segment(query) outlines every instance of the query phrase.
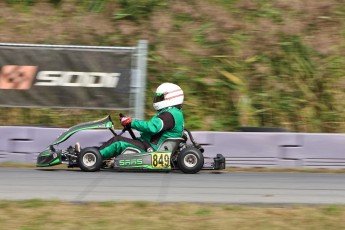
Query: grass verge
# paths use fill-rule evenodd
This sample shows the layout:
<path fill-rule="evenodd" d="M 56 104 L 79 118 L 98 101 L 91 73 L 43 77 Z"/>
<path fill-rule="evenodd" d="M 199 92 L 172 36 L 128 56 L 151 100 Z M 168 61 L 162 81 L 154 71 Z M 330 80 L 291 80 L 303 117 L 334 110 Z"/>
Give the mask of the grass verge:
<path fill-rule="evenodd" d="M 33 229 L 38 230 L 43 229 L 47 230 L 54 229 L 128 229 L 188 229 L 192 230 L 197 229 L 237 229 L 246 230 L 287 229 L 291 230 L 320 229 L 324 230 L 331 229 L 345 229 L 345 207 L 336 205 L 322 206 L 287 206 L 283 207 L 261 206 L 251 206 L 219 205 L 211 204 L 207 205 L 190 203 L 159 203 L 137 202 L 112 202 L 90 203 L 69 203 L 57 201 L 28 200 L 24 201 L 0 201 L 0 215 L 1 229 L 21 229 L 26 230 Z"/>

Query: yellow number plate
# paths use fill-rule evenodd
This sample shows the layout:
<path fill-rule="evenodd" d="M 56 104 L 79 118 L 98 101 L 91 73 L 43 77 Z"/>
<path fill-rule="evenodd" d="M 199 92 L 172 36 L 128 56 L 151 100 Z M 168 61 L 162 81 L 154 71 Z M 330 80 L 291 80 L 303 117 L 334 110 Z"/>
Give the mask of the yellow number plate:
<path fill-rule="evenodd" d="M 152 167 L 155 168 L 170 168 L 170 153 L 154 153 L 150 156 L 152 156 Z"/>

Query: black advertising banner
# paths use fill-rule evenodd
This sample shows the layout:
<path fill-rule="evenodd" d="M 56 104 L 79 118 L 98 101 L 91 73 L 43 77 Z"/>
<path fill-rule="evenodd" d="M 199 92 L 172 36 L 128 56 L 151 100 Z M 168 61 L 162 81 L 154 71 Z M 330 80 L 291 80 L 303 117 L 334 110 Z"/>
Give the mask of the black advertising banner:
<path fill-rule="evenodd" d="M 67 47 L 11 46 L 0 46 L 0 106 L 37 107 L 108 109 L 126 109 L 130 108 L 130 87 L 133 49 L 113 49 Z"/>

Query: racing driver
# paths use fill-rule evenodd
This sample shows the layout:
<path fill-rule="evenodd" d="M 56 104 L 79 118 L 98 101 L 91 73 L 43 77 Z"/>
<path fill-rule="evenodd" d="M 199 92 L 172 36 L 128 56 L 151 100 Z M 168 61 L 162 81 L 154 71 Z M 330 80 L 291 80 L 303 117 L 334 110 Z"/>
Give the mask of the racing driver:
<path fill-rule="evenodd" d="M 184 94 L 182 89 L 178 85 L 171 83 L 162 83 L 156 90 L 154 97 L 153 106 L 157 113 L 148 121 L 133 119 L 127 116 L 120 118 L 121 124 L 123 126 L 130 127 L 140 132 L 140 136 L 136 139 L 133 139 L 120 136 L 114 136 L 99 147 L 100 154 L 102 155 L 103 159 L 109 159 L 117 156 L 128 147 L 131 147 L 137 149 L 141 152 L 151 152 L 157 150 L 161 143 L 167 138 L 182 137 L 184 128 L 184 118 L 182 110 L 182 106 L 184 99 Z M 76 152 L 80 152 L 80 146 L 78 142 L 76 145 Z"/>

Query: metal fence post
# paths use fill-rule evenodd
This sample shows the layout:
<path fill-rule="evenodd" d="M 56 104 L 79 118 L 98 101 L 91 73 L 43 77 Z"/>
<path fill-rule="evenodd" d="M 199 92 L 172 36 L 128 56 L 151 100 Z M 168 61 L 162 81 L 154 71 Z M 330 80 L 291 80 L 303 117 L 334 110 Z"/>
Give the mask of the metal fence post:
<path fill-rule="evenodd" d="M 146 40 L 141 40 L 138 42 L 137 55 L 137 69 L 136 74 L 135 95 L 135 102 L 134 117 L 138 119 L 144 119 L 145 117 L 145 99 L 146 83 L 147 61 L 147 57 L 148 41 Z"/>

